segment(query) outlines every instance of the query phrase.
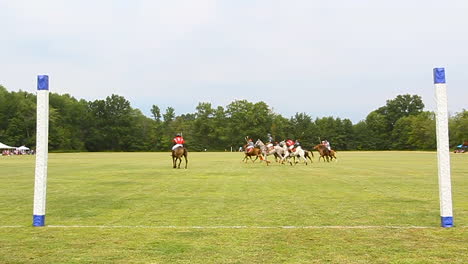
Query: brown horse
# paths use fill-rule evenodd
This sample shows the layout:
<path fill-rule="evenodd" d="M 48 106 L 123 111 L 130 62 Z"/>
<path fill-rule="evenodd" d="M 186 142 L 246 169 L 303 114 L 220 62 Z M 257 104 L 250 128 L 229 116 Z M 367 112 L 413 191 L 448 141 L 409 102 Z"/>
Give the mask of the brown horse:
<path fill-rule="evenodd" d="M 187 169 L 188 157 L 187 159 L 188 153 L 188 152 L 186 148 L 184 147 L 178 147 L 174 150 L 172 150 L 172 156 L 173 164 L 173 168 L 177 168 L 176 167 L 180 169 L 180 165 L 182 161 L 182 155 L 185 159 L 185 169 Z M 177 160 L 179 160 L 179 163 L 177 167 Z"/>
<path fill-rule="evenodd" d="M 325 146 L 323 144 L 319 144 L 315 146 L 314 145 L 314 149 L 318 151 L 320 155 L 319 160 L 320 161 L 321 157 L 325 162 L 325 157 L 327 162 L 328 162 L 334 159 L 337 160 L 335 153 L 337 153 L 333 150 L 330 150 Z"/>
<path fill-rule="evenodd" d="M 243 160 L 243 162 L 247 163 L 248 157 L 253 162 L 255 162 L 259 157 L 262 162 L 264 159 L 268 167 L 269 161 L 265 160 L 264 156 L 263 158 L 262 150 L 259 148 L 253 148 L 248 151 L 247 150 L 246 146 L 244 146 L 244 152 L 245 156 Z M 254 156 L 256 157 L 254 161 L 252 158 Z"/>

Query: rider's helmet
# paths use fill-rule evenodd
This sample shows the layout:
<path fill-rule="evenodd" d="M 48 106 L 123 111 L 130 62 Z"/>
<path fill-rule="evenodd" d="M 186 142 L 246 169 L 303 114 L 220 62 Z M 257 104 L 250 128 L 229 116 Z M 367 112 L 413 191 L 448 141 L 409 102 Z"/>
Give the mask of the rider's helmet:
<path fill-rule="evenodd" d="M 178 133 L 174 136 L 179 137 L 182 135 L 179 133 Z"/>

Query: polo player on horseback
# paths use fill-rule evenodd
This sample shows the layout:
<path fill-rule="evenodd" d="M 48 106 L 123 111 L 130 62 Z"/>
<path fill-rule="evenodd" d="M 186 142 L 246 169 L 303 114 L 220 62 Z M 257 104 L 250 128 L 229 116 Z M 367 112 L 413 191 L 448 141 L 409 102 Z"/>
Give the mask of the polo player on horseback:
<path fill-rule="evenodd" d="M 287 140 L 286 141 L 286 145 L 288 149 L 289 152 L 290 150 L 292 153 L 295 146 L 295 142 L 293 140 L 289 139 Z"/>
<path fill-rule="evenodd" d="M 295 149 L 296 148 L 300 146 L 299 138 L 298 140 L 297 138 L 294 144 Z"/>
<path fill-rule="evenodd" d="M 266 146 L 268 150 L 269 151 L 273 150 L 274 147 L 273 144 L 274 143 L 273 138 L 269 132 L 267 135 L 267 142 Z"/>
<path fill-rule="evenodd" d="M 252 139 L 250 138 L 248 138 L 246 147 L 245 149 L 246 153 L 249 153 L 254 147 L 254 143 Z"/>
<path fill-rule="evenodd" d="M 173 140 L 174 146 L 173 145 L 172 150 L 174 150 L 179 147 L 184 147 L 183 145 L 185 142 L 183 138 L 180 133 L 177 133 L 174 138 Z"/>
<path fill-rule="evenodd" d="M 325 139 L 322 141 L 322 144 L 330 151 L 331 151 L 331 147 L 329 142 Z"/>

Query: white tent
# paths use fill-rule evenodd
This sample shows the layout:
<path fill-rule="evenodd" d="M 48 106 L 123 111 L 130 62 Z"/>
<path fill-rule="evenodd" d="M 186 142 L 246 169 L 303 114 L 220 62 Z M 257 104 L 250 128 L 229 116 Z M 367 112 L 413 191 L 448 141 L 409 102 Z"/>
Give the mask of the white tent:
<path fill-rule="evenodd" d="M 0 142 L 0 149 L 16 149 L 16 147 L 12 147 L 4 144 Z"/>
<path fill-rule="evenodd" d="M 31 150 L 29 148 L 24 146 L 19 146 L 21 147 L 15 148 L 20 151 L 24 151 Z"/>

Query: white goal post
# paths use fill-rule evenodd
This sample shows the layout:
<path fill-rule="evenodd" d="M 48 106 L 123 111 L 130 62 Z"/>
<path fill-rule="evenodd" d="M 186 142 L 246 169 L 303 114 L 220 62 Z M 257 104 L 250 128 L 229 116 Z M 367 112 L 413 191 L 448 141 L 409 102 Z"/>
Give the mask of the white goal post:
<path fill-rule="evenodd" d="M 441 225 L 443 227 L 453 227 L 452 197 L 451 188 L 450 156 L 449 147 L 448 122 L 447 91 L 445 76 L 445 68 L 434 68 L 433 73 L 437 108 L 436 113 L 436 123 L 437 145 L 438 170 L 439 192 L 440 203 Z"/>
<path fill-rule="evenodd" d="M 36 132 L 36 156 L 35 177 L 34 194 L 33 217 L 33 226 L 38 227 L 45 225 L 46 192 L 47 186 L 47 175 L 48 153 L 48 139 L 49 117 L 49 80 L 48 75 L 39 75 L 37 78 L 37 110 L 36 125 L 37 123 Z"/>

